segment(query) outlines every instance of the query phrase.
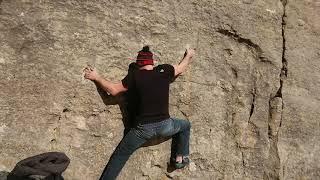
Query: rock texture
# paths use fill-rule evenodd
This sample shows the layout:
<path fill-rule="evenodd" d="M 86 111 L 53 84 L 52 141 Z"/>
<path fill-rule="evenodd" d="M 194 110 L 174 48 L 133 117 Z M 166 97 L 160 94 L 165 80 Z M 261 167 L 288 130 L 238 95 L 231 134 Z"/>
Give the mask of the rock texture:
<path fill-rule="evenodd" d="M 130 159 L 120 174 L 119 179 L 318 179 L 320 175 L 320 126 L 318 121 L 320 104 L 320 62 L 320 3 L 316 0 L 268 0 L 243 0 L 235 1 L 213 0 L 184 0 L 121 1 L 105 0 L 101 1 L 63 0 L 0 0 L 0 171 L 10 171 L 18 161 L 27 157 L 49 151 L 63 151 L 70 157 L 71 163 L 63 176 L 68 180 L 93 180 L 98 178 L 115 147 L 121 139 L 124 129 L 122 120 L 125 115 L 123 97 L 111 97 L 97 90 L 96 86 L 83 78 L 82 70 L 88 63 L 96 68 L 109 79 L 116 81 L 124 77 L 129 64 L 143 45 L 150 45 L 160 63 L 178 63 L 187 47 L 197 47 L 197 54 L 187 73 L 177 78 L 171 87 L 170 111 L 172 116 L 188 119 L 192 124 L 191 147 L 191 156 L 192 162 L 186 170 L 169 173 L 166 170 L 169 153 L 170 141 L 139 149 Z"/>
<path fill-rule="evenodd" d="M 320 179 L 320 125 L 319 121 L 320 113 L 320 93 L 319 89 L 320 85 L 320 66 L 319 62 L 320 56 L 320 1 L 306 1 L 290 0 L 285 3 L 285 19 L 284 34 L 285 52 L 283 57 L 283 61 L 286 68 L 283 78 L 284 80 L 282 93 L 284 101 L 282 116 L 282 121 L 279 135 L 278 144 L 280 163 L 280 176 L 284 179 Z"/>

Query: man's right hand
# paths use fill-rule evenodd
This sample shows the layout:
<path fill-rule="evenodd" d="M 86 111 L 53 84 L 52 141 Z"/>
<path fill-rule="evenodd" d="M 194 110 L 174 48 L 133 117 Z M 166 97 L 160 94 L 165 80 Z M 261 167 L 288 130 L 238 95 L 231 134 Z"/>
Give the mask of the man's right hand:
<path fill-rule="evenodd" d="M 85 74 L 84 76 L 85 78 L 90 80 L 93 81 L 97 80 L 99 77 L 99 76 L 96 70 L 88 66 L 88 68 L 87 66 L 84 70 Z"/>
<path fill-rule="evenodd" d="M 195 49 L 191 48 L 188 48 L 186 51 L 186 56 L 187 56 L 191 58 L 195 55 Z"/>

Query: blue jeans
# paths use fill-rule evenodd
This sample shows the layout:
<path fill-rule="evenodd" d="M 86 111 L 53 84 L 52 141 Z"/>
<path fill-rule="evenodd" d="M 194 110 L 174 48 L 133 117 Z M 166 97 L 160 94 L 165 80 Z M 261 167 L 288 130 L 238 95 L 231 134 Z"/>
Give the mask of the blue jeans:
<path fill-rule="evenodd" d="M 172 136 L 171 151 L 171 158 L 175 158 L 177 155 L 188 156 L 189 154 L 189 146 L 190 128 L 191 126 L 189 121 L 174 118 L 170 118 L 163 121 L 155 123 L 145 124 L 139 124 L 136 128 L 132 128 L 123 138 L 111 156 L 108 163 L 105 168 L 99 180 L 112 180 L 116 178 L 127 161 L 132 153 L 140 147 L 146 142 L 152 138 L 161 137 L 165 137 Z"/>

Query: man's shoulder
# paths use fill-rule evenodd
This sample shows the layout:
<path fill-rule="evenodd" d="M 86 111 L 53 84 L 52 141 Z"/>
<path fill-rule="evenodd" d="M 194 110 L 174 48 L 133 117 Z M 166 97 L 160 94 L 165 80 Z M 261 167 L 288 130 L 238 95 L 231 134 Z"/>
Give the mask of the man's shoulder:
<path fill-rule="evenodd" d="M 131 72 L 132 72 L 139 69 L 139 65 L 138 67 L 137 63 L 134 62 L 130 64 L 128 68 L 128 71 Z"/>
<path fill-rule="evenodd" d="M 157 66 L 156 65 L 155 69 L 163 69 L 172 68 L 174 67 L 170 64 L 161 64 Z"/>
<path fill-rule="evenodd" d="M 174 67 L 172 65 L 168 64 L 163 64 L 159 65 L 156 67 L 155 68 L 156 71 L 162 73 L 162 74 L 166 74 L 168 77 L 172 78 L 174 75 Z"/>

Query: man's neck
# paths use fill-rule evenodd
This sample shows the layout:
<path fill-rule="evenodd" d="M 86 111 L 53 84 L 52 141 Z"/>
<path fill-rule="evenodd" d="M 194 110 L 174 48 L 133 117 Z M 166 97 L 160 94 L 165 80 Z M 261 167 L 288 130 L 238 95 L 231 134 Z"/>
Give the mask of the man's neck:
<path fill-rule="evenodd" d="M 154 66 L 152 65 L 146 65 L 139 68 L 141 70 L 153 70 Z"/>

